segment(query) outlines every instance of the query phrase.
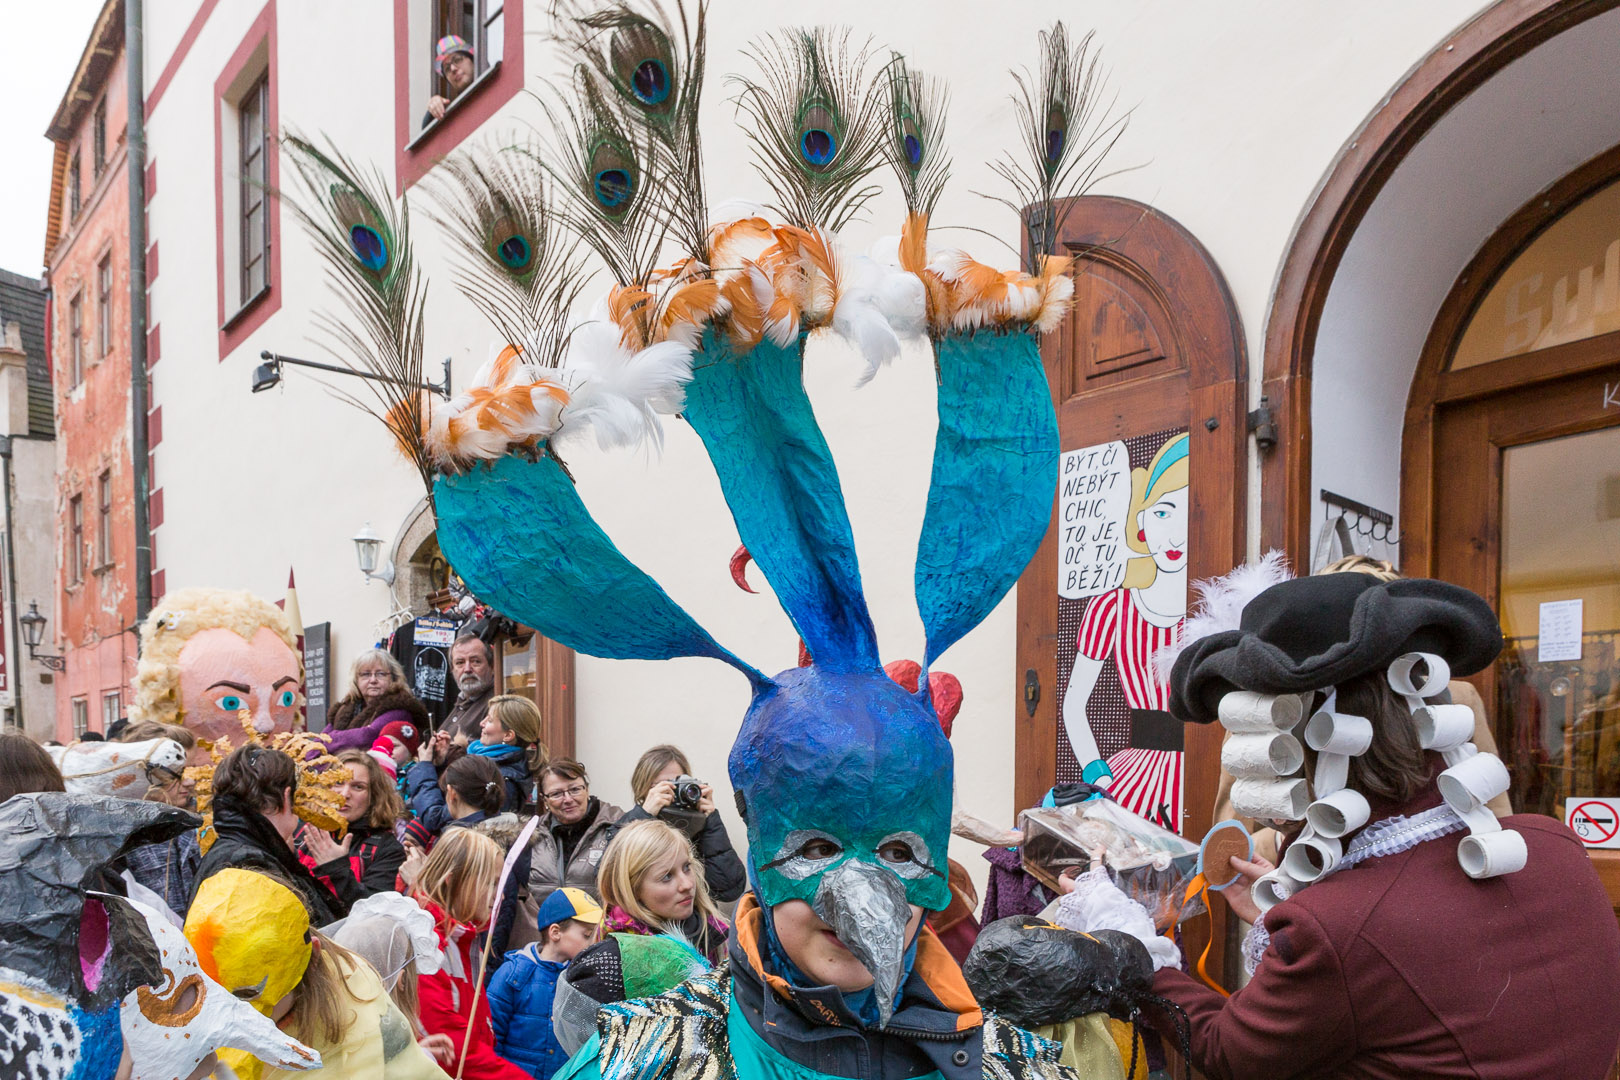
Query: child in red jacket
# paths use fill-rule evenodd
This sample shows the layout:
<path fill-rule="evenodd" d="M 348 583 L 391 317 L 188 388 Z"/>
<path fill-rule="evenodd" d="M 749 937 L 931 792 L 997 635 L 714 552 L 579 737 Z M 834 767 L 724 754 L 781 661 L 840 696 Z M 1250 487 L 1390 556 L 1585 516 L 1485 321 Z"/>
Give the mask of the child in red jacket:
<path fill-rule="evenodd" d="M 482 955 L 474 949 L 477 936 L 489 920 L 504 856 L 494 841 L 471 829 L 451 829 L 442 836 L 420 869 L 412 896 L 434 919 L 446 960 L 439 973 L 419 976 L 418 991 L 421 1023 L 427 1033 L 448 1035 L 455 1047 L 455 1057 L 443 1067 L 466 1080 L 529 1080 L 527 1072 L 497 1054 L 487 999 L 482 991 Z"/>

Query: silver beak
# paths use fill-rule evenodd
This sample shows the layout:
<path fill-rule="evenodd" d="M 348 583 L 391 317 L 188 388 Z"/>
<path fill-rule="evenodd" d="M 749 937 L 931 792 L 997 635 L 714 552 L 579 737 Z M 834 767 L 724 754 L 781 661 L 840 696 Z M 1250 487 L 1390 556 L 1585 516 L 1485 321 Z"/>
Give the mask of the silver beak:
<path fill-rule="evenodd" d="M 903 883 L 893 874 L 878 867 L 852 859 L 824 874 L 812 905 L 815 914 L 832 927 L 837 936 L 874 977 L 874 993 L 882 1027 L 886 1027 L 893 1014 L 895 997 L 900 985 L 906 945 L 906 928 L 911 916 Z"/>

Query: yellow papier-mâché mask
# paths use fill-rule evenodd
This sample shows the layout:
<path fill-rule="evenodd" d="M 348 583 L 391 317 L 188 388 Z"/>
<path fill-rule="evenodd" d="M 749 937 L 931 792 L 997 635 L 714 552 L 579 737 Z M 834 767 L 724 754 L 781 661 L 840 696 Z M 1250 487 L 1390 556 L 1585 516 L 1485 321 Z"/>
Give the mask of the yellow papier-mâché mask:
<path fill-rule="evenodd" d="M 262 874 L 240 869 L 226 869 L 210 877 L 201 885 L 187 915 L 184 930 L 205 972 L 239 998 L 250 1002 L 257 1011 L 269 1017 L 276 1004 L 299 985 L 312 958 L 309 912 L 299 897 L 284 885 Z"/>

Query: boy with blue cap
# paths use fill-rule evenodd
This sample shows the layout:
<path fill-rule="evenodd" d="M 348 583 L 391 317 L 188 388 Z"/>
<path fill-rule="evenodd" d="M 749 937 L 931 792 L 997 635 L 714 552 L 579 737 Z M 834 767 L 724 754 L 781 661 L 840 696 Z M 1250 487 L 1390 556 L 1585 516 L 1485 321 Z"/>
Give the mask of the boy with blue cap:
<path fill-rule="evenodd" d="M 581 888 L 567 887 L 556 889 L 541 905 L 537 918 L 540 940 L 523 949 L 506 953 L 504 964 L 495 972 L 488 993 L 498 1053 L 527 1071 L 536 1080 L 548 1080 L 569 1058 L 553 1035 L 552 1010 L 558 980 L 569 962 L 592 943 L 605 913 L 599 903 Z"/>

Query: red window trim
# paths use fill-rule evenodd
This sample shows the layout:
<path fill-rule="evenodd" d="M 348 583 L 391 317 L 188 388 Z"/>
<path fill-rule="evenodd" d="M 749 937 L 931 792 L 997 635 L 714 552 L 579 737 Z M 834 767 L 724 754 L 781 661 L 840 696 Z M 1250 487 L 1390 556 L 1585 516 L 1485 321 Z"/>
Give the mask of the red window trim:
<path fill-rule="evenodd" d="M 451 111 L 427 132 L 420 132 L 417 124 L 426 108 L 425 100 L 412 100 L 410 82 L 411 64 L 427 62 L 422 51 L 412 52 L 409 29 L 410 6 L 423 0 L 394 0 L 394 47 L 396 134 L 396 195 L 420 180 L 439 160 L 480 127 L 523 87 L 524 0 L 506 0 L 504 7 L 503 51 L 498 69 L 472 85 Z"/>
<path fill-rule="evenodd" d="M 216 249 L 216 288 L 221 362 L 280 308 L 280 201 L 274 198 L 267 200 L 269 217 L 268 286 L 234 312 L 226 312 L 225 261 L 225 164 L 223 160 L 222 118 L 225 94 L 241 74 L 261 44 L 268 43 L 267 131 L 279 131 L 276 0 L 268 1 L 214 84 L 214 157 Z M 269 141 L 266 175 L 270 189 L 279 190 L 279 145 L 273 136 Z"/>

